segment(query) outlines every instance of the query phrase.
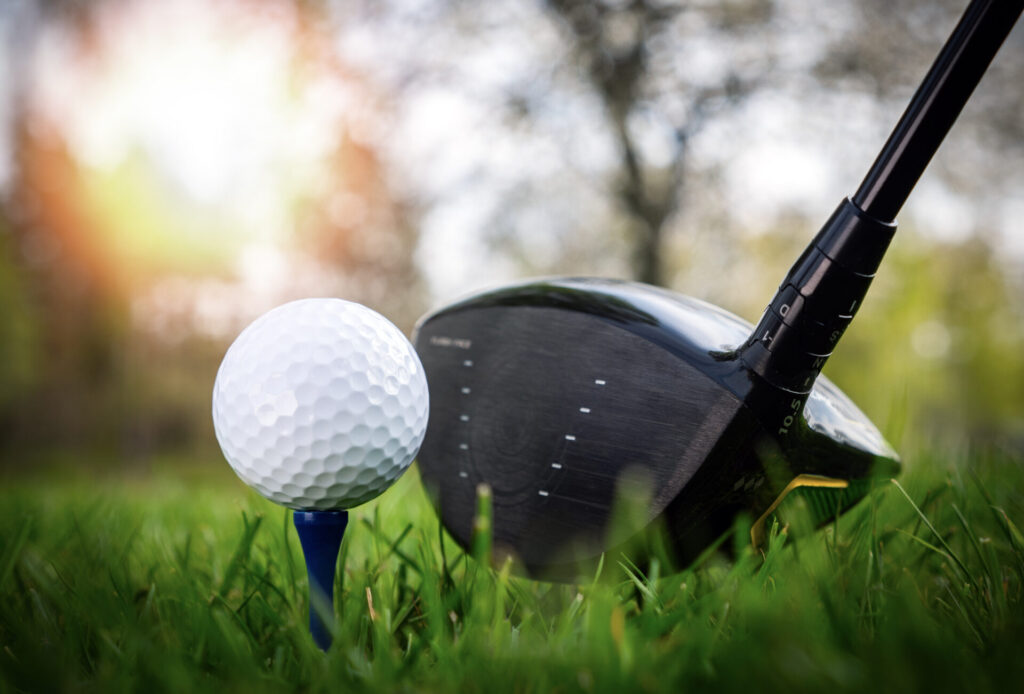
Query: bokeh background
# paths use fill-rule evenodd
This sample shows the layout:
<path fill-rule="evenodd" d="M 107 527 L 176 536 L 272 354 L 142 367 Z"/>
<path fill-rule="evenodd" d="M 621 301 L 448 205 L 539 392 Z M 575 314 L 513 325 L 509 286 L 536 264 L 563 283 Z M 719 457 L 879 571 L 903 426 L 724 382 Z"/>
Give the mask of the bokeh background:
<path fill-rule="evenodd" d="M 547 274 L 590 274 L 639 279 L 707 299 L 754 321 L 795 256 L 843 196 L 853 191 L 966 3 L 959 0 L 603 0 L 395 0 L 2 0 L 0 17 L 0 466 L 8 473 L 79 469 L 141 475 L 154 468 L 227 467 L 220 459 L 209 416 L 211 388 L 220 358 L 237 331 L 262 312 L 293 297 L 338 296 L 366 303 L 410 332 L 419 314 L 465 293 L 508 280 Z M 863 309 L 825 372 L 858 402 L 913 464 L 914 451 L 930 447 L 998 447 L 1024 461 L 1024 29 L 1016 28 L 900 217 L 900 231 Z"/>

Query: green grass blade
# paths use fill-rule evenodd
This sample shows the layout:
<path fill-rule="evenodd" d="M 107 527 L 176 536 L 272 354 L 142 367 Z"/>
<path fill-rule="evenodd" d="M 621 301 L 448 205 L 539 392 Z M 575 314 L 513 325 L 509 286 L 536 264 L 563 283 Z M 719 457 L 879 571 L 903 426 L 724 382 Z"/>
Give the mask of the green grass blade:
<path fill-rule="evenodd" d="M 948 544 L 939 532 L 934 527 L 929 519 L 917 505 L 897 480 L 893 479 L 890 481 L 900 491 L 917 514 L 920 519 L 936 538 L 942 547 L 946 556 L 953 561 L 960 571 L 964 580 L 974 583 L 974 579 L 964 563 Z"/>
<path fill-rule="evenodd" d="M 12 543 L 8 545 L 2 558 L 0 558 L 0 591 L 2 591 L 13 572 L 15 565 L 19 559 L 29 536 L 33 521 L 32 517 L 28 516 L 21 523 Z"/>

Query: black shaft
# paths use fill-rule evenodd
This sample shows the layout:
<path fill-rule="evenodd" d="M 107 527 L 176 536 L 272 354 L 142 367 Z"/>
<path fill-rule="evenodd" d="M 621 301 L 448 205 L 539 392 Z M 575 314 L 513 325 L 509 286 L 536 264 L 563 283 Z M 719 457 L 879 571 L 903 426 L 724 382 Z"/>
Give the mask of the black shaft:
<path fill-rule="evenodd" d="M 842 202 L 789 272 L 746 344 L 739 350 L 744 364 L 774 387 L 806 397 L 820 371 L 859 308 L 896 228 L 894 219 L 1024 8 L 1024 0 L 973 0 L 939 55 L 855 196 Z"/>
<path fill-rule="evenodd" d="M 853 198 L 854 205 L 881 222 L 893 221 L 967 101 L 1024 8 L 1024 0 L 973 0 L 925 78 L 899 122 Z"/>

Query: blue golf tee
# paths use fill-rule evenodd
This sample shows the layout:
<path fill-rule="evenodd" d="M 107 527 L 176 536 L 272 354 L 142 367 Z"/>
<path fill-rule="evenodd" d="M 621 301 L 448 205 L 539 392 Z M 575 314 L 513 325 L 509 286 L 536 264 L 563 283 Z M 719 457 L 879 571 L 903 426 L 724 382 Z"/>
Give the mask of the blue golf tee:
<path fill-rule="evenodd" d="M 306 561 L 309 586 L 309 613 L 310 631 L 315 642 L 325 652 L 331 644 L 334 617 L 333 600 L 333 588 L 340 545 L 348 522 L 348 513 L 344 511 L 294 511 L 293 518 Z"/>

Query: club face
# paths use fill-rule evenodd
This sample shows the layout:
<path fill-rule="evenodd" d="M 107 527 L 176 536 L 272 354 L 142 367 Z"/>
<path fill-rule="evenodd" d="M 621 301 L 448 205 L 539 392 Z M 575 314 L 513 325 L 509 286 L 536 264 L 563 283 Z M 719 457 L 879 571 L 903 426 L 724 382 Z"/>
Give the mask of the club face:
<path fill-rule="evenodd" d="M 761 401 L 754 383 L 730 353 L 749 335 L 750 325 L 715 306 L 643 285 L 599 280 L 568 279 L 520 285 L 479 295 L 427 316 L 418 326 L 415 341 L 431 391 L 430 425 L 418 458 L 422 476 L 451 535 L 466 548 L 472 541 L 478 485 L 487 484 L 493 492 L 493 543 L 499 557 L 510 554 L 526 572 L 543 577 L 569 577 L 580 567 L 654 525 L 667 530 L 675 560 L 683 564 L 730 527 L 738 512 L 756 513 L 770 505 L 787 482 L 799 474 L 865 479 L 881 460 L 895 465 L 895 455 L 868 420 L 831 383 L 821 380 L 794 435 L 778 440 L 767 431 L 757 409 L 777 405 Z"/>

